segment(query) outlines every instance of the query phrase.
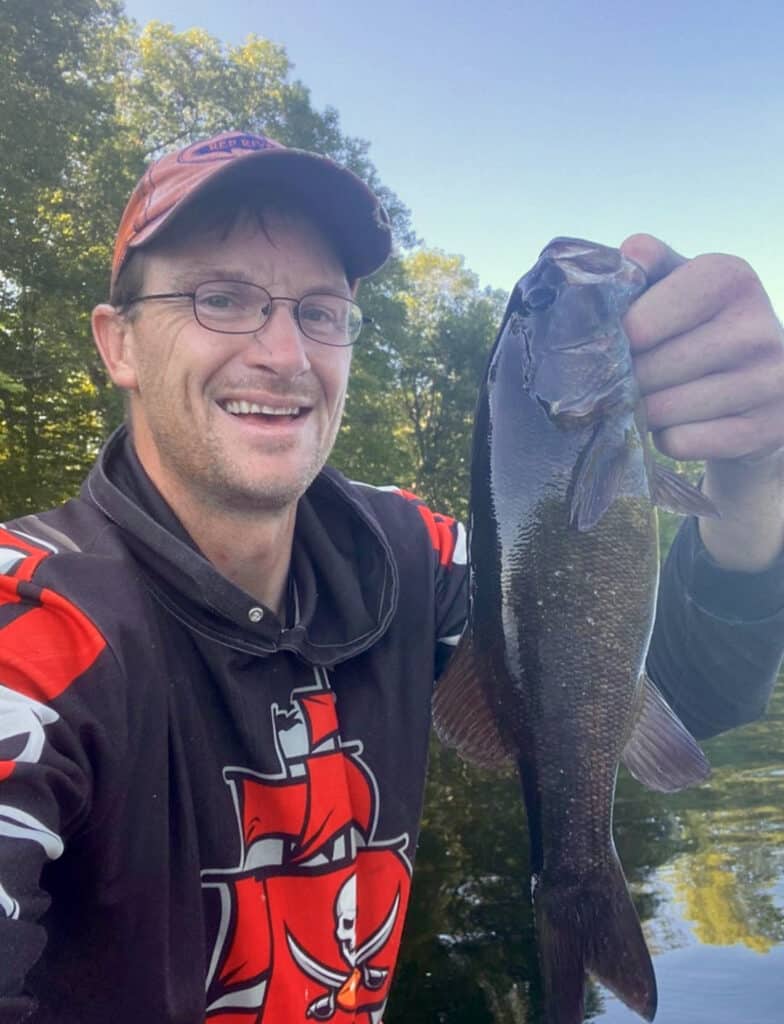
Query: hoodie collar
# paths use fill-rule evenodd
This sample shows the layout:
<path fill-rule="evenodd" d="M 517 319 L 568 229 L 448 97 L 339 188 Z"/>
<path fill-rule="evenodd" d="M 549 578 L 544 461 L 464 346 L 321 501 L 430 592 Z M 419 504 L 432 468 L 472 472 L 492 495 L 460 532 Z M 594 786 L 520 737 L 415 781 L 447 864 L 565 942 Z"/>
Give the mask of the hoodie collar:
<path fill-rule="evenodd" d="M 360 653 L 383 636 L 395 611 L 398 592 L 397 569 L 383 530 L 343 476 L 330 468 L 324 469 L 299 501 L 294 534 L 291 570 L 297 593 L 298 618 L 290 628 L 286 628 L 275 613 L 224 577 L 204 556 L 141 466 L 127 430 L 123 425 L 109 438 L 85 483 L 82 494 L 122 530 L 126 543 L 145 570 L 145 580 L 161 603 L 191 629 L 225 645 L 257 655 L 290 650 L 311 663 L 327 667 Z"/>

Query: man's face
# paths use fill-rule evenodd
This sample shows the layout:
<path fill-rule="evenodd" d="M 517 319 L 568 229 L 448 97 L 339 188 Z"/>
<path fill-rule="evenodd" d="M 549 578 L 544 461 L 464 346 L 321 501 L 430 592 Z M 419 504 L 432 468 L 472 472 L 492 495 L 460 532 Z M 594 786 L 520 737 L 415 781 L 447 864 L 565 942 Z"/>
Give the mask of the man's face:
<path fill-rule="evenodd" d="M 352 349 L 331 347 L 308 339 L 298 330 L 291 302 L 275 302 L 267 323 L 255 334 L 231 335 L 210 332 L 195 320 L 190 298 L 141 303 L 127 328 L 128 348 L 135 372 L 135 387 L 131 387 L 131 411 L 135 443 L 142 463 L 165 496 L 184 495 L 204 504 L 234 511 L 288 508 L 298 499 L 327 460 L 341 420 Z M 352 297 L 344 270 L 328 242 L 307 219 L 272 212 L 265 220 L 266 232 L 256 224 L 240 223 L 225 239 L 210 237 L 175 248 L 150 253 L 145 262 L 144 294 L 193 291 L 200 282 L 225 278 L 263 285 L 273 296 L 299 297 L 316 289 Z M 268 413 L 240 413 L 238 402 L 264 406 Z M 275 415 L 272 410 L 298 410 Z"/>

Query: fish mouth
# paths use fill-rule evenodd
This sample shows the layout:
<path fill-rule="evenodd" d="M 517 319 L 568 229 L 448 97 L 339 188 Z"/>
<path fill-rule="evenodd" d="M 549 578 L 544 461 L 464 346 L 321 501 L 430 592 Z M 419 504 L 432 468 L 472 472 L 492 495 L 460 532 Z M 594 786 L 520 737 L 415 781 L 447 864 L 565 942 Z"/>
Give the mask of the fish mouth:
<path fill-rule="evenodd" d="M 617 276 L 630 284 L 643 288 L 647 285 L 647 276 L 642 266 L 624 255 L 618 249 L 581 239 L 560 237 L 553 240 L 541 253 L 539 261 L 550 261 L 559 267 L 567 284 L 580 285 L 601 282 L 605 284 L 609 275 Z"/>

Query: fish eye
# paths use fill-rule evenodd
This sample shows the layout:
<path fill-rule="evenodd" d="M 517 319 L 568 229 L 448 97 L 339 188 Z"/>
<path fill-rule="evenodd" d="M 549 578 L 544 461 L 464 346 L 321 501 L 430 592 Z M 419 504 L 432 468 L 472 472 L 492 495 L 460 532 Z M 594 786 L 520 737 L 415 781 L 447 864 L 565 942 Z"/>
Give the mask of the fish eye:
<path fill-rule="evenodd" d="M 557 296 L 556 290 L 547 286 L 538 286 L 526 295 L 524 300 L 524 304 L 529 310 L 540 311 L 549 307 L 555 300 Z"/>

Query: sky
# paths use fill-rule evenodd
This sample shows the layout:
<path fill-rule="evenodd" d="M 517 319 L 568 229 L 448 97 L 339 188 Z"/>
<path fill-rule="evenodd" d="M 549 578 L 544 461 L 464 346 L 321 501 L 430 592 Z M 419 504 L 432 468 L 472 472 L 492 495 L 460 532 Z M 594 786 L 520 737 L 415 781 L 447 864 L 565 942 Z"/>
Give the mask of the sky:
<path fill-rule="evenodd" d="M 703 252 L 731 252 L 746 259 L 761 277 L 781 318 L 784 314 L 784 5 L 778 0 L 658 0 L 653 4 L 616 0 L 471 0 L 400 0 L 386 4 L 340 0 L 328 4 L 291 0 L 125 0 L 126 12 L 142 24 L 154 18 L 183 29 L 198 25 L 228 43 L 241 42 L 251 32 L 282 44 L 317 108 L 336 107 L 344 133 L 366 139 L 381 178 L 411 210 L 414 228 L 424 244 L 463 256 L 482 283 L 508 291 L 553 236 L 567 234 L 616 245 L 634 231 L 651 232 L 688 257 Z"/>

